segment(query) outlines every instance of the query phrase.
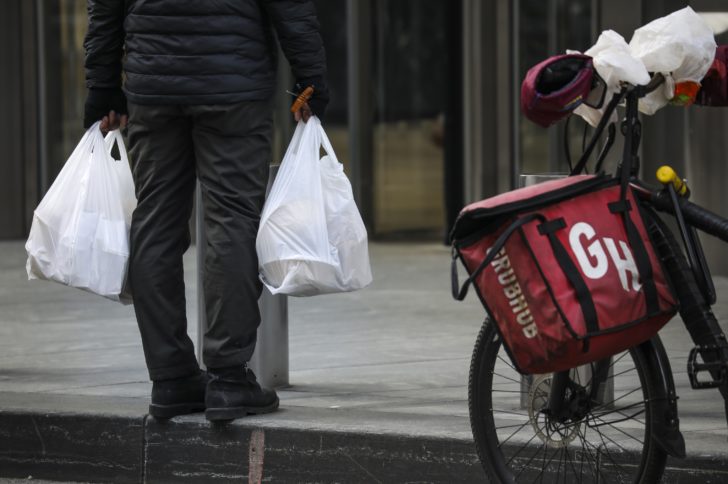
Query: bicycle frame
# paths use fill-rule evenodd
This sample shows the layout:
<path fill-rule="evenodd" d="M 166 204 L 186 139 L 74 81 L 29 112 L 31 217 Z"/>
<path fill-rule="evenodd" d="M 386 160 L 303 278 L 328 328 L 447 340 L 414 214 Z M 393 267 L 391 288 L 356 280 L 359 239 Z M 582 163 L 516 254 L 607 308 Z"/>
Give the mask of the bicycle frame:
<path fill-rule="evenodd" d="M 691 355 L 688 366 L 692 389 L 718 388 L 725 401 L 726 420 L 728 424 L 728 342 L 720 326 L 710 310 L 710 305 L 715 304 L 715 291 L 707 264 L 695 229 L 707 232 L 728 242 L 728 219 L 720 217 L 698 206 L 679 198 L 672 185 L 656 192 L 637 179 L 640 162 L 638 153 L 641 136 L 641 124 L 638 111 L 638 100 L 658 87 L 665 80 L 658 74 L 648 86 L 627 87 L 616 95 L 604 117 L 609 117 L 609 109 L 616 109 L 617 97 L 626 99 L 626 114 L 621 126 L 625 141 L 623 158 L 617 170 L 617 177 L 629 176 L 633 187 L 641 200 L 655 209 L 670 214 L 676 218 L 687 256 L 688 264 L 702 297 L 702 301 L 683 299 L 699 299 L 678 294 L 685 325 L 696 346 Z M 648 351 L 663 378 L 659 412 L 665 417 L 661 420 L 668 423 L 654 437 L 665 451 L 674 456 L 684 457 L 685 450 L 677 416 L 676 394 L 669 360 L 658 337 L 647 343 L 653 347 Z M 569 411 L 567 393 L 570 377 L 569 370 L 553 374 L 551 389 L 547 405 L 542 411 L 556 418 L 565 418 Z M 596 368 L 593 372 L 590 399 L 595 402 L 600 384 L 606 380 L 610 359 L 596 362 Z M 572 174 L 583 169 L 591 152 L 606 126 L 603 121 L 597 129 L 588 150 L 577 165 Z M 710 373 L 711 381 L 702 381 L 697 377 L 700 372 Z M 660 236 L 667 238 L 672 236 L 663 224 Z M 611 146 L 613 135 L 611 130 L 606 150 Z M 599 154 L 598 167 L 605 154 L 604 150 Z M 626 166 L 630 166 L 629 173 L 624 173 Z M 704 360 L 701 364 L 697 360 L 698 355 Z M 680 284 L 686 281 L 672 281 Z"/>

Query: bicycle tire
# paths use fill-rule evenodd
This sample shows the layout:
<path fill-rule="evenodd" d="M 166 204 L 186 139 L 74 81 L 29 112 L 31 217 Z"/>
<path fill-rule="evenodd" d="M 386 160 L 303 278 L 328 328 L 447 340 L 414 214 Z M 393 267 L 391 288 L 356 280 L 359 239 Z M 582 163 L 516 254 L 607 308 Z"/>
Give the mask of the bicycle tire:
<path fill-rule="evenodd" d="M 504 388 L 513 388 L 520 376 L 510 363 L 494 324 L 486 319 L 478 335 L 472 356 L 469 377 L 469 408 L 472 431 L 480 461 L 489 479 L 494 482 L 505 483 L 538 482 L 632 482 L 644 484 L 658 482 L 664 470 L 667 455 L 651 436 L 652 429 L 659 425 L 651 396 L 657 395 L 661 377 L 657 368 L 651 364 L 646 352 L 655 350 L 649 341 L 614 358 L 615 366 L 629 354 L 639 377 L 636 389 L 620 390 L 620 396 L 633 395 L 620 404 L 625 411 L 627 402 L 633 400 L 644 405 L 644 428 L 633 432 L 627 427 L 625 435 L 638 441 L 635 451 L 629 452 L 623 447 L 612 455 L 607 448 L 607 460 L 602 463 L 600 447 L 621 447 L 620 443 L 613 440 L 622 430 L 609 429 L 611 436 L 595 435 L 588 426 L 589 419 L 601 426 L 607 404 L 593 409 L 602 411 L 586 417 L 578 427 L 584 426 L 582 430 L 569 430 L 574 441 L 579 440 L 581 451 L 569 442 L 557 443 L 563 447 L 555 473 L 552 463 L 558 450 L 547 460 L 554 447 L 546 439 L 551 438 L 536 433 L 536 426 L 526 410 L 513 409 L 513 402 L 502 404 L 507 408 L 496 408 L 493 404 L 494 376 L 499 375 L 506 383 L 498 392 L 515 392 Z M 521 417 L 517 424 L 497 427 L 494 413 L 515 420 Z M 507 442 L 522 430 L 526 434 L 519 436 L 518 451 Z M 543 453 L 541 470 L 530 464 L 537 459 L 539 450 Z M 601 438 L 599 443 L 587 442 L 587 435 Z M 571 453 L 580 462 L 563 462 Z M 509 375 L 502 375 L 505 364 L 511 369 Z M 534 390 L 529 393 L 530 402 L 535 405 Z M 519 459 L 518 454 L 527 448 L 529 452 Z M 643 436 L 641 442 L 629 433 Z M 501 365 L 499 372 L 494 371 L 497 363 Z M 620 366 L 619 375 L 627 374 Z M 532 427 L 534 436 L 527 439 Z M 586 462 L 588 473 L 583 471 Z M 520 396 L 524 392 L 515 390 Z M 614 403 L 621 398 L 615 396 Z M 531 445 L 538 438 L 537 445 Z M 582 471 L 577 472 L 576 464 Z M 506 460 L 508 454 L 512 459 Z"/>

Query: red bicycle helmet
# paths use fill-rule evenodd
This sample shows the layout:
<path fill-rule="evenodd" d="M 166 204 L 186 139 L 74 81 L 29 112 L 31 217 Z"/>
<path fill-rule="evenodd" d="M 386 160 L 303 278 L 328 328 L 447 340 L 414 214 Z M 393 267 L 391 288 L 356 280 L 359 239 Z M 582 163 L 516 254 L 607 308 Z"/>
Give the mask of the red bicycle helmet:
<path fill-rule="evenodd" d="M 522 84 L 521 93 L 521 108 L 524 115 L 530 120 L 542 126 L 547 127 L 570 115 L 572 111 L 582 103 L 598 108 L 603 102 L 606 88 L 593 67 L 591 57 L 583 54 L 566 54 L 551 57 L 531 68 L 528 72 Z"/>

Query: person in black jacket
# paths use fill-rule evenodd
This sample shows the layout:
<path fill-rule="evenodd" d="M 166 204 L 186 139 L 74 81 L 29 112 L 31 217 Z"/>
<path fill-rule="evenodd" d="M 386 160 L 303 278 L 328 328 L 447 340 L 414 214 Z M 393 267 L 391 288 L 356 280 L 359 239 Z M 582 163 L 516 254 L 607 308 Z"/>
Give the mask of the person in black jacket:
<path fill-rule="evenodd" d="M 278 396 L 271 390 L 261 388 L 247 364 L 254 350 L 260 317 L 257 302 L 261 292 L 255 243 L 271 159 L 272 107 L 277 61 L 276 33 L 300 89 L 313 85 L 315 94 L 296 116 L 305 120 L 312 114 L 322 117 L 327 104 L 326 61 L 315 10 L 311 0 L 88 0 L 89 29 L 85 40 L 87 93 L 84 124 L 87 128 L 99 120 L 102 131 L 125 125 L 138 202 L 131 221 L 129 280 L 149 374 L 153 384 L 149 414 L 162 418 L 204 410 L 208 420 L 229 420 L 253 413 L 265 413 L 278 408 Z M 209 328 L 204 337 L 203 359 L 209 371 L 201 373 L 187 332 L 182 257 L 190 244 L 189 225 L 196 179 L 200 181 L 207 243 L 203 285 Z"/>

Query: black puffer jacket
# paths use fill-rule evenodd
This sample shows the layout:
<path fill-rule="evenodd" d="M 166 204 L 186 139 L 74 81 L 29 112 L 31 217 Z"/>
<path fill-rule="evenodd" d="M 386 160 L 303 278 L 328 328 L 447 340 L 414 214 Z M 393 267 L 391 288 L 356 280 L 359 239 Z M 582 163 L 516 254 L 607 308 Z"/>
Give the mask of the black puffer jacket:
<path fill-rule="evenodd" d="M 130 101 L 140 104 L 211 104 L 270 99 L 275 87 L 276 47 L 272 29 L 276 32 L 297 81 L 305 85 L 314 84 L 319 94 L 328 96 L 325 85 L 326 62 L 314 5 L 310 0 L 88 0 L 89 28 L 85 43 L 87 88 L 100 92 L 112 92 L 121 86 L 122 57 L 125 75 L 124 92 Z"/>

